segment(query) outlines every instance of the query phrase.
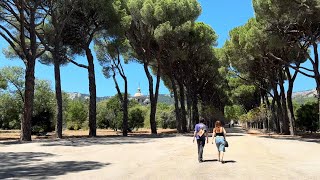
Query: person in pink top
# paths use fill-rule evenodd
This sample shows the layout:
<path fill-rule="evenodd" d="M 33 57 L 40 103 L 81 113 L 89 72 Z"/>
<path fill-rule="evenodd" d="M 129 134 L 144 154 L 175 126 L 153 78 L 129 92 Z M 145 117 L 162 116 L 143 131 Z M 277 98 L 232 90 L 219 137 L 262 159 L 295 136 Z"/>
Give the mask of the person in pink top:
<path fill-rule="evenodd" d="M 195 125 L 195 128 L 193 138 L 193 142 L 195 141 L 195 137 L 197 141 L 198 153 L 198 159 L 199 163 L 203 162 L 203 149 L 205 145 L 205 143 L 206 139 L 208 144 L 208 131 L 207 127 L 204 123 L 204 118 L 201 118 L 199 123 Z"/>

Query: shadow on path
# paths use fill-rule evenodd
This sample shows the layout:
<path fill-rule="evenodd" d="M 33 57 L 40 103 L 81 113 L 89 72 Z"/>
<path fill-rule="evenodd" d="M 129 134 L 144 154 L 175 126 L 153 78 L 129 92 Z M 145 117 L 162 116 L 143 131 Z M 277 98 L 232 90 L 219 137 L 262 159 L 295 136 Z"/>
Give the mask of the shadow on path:
<path fill-rule="evenodd" d="M 130 144 L 134 144 L 145 143 L 153 141 L 154 139 L 175 137 L 178 135 L 176 134 L 160 134 L 156 135 L 148 134 L 132 134 L 126 137 L 114 135 L 99 136 L 95 137 L 81 136 L 73 136 L 65 137 L 62 139 L 35 139 L 31 142 L 22 142 L 18 140 L 12 141 L 4 141 L 0 142 L 0 145 L 10 145 L 28 143 L 41 143 L 41 146 L 68 146 L 79 147 L 95 145 L 113 145 Z"/>
<path fill-rule="evenodd" d="M 202 162 L 218 162 L 218 159 L 210 159 L 209 160 L 205 160 Z M 236 161 L 232 160 L 225 160 L 224 163 L 236 163 Z"/>
<path fill-rule="evenodd" d="M 54 154 L 37 152 L 5 152 L 0 154 L 0 179 L 16 178 L 37 179 L 47 179 L 51 177 L 56 176 L 63 175 L 67 173 L 78 172 L 90 170 L 99 169 L 105 166 L 110 165 L 110 163 L 103 164 L 103 163 L 91 161 L 71 161 L 49 162 L 43 162 L 43 158 L 55 156 Z"/>
<path fill-rule="evenodd" d="M 214 162 L 219 160 L 217 159 L 212 159 L 208 160 L 204 160 L 203 162 Z"/>
<path fill-rule="evenodd" d="M 230 160 L 225 160 L 224 163 L 236 163 L 238 161 Z"/>
<path fill-rule="evenodd" d="M 109 136 L 89 137 L 78 137 L 63 139 L 58 140 L 40 141 L 42 142 L 41 146 L 71 146 L 78 147 L 96 145 L 115 145 L 130 144 L 134 144 L 147 143 L 152 141 L 155 139 L 160 138 L 164 138 L 177 137 L 174 135 L 132 135 L 127 137 L 119 136 Z"/>

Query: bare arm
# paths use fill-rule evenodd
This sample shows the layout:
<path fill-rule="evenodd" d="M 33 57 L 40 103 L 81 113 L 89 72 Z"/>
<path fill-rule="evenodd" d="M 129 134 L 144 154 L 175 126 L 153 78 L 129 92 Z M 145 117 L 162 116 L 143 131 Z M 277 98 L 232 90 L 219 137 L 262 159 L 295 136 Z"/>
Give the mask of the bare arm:
<path fill-rule="evenodd" d="M 214 141 L 214 137 L 216 136 L 215 130 L 214 132 L 214 128 L 213 127 L 212 140 L 212 145 Z"/>
<path fill-rule="evenodd" d="M 193 138 L 193 143 L 195 141 L 196 131 L 194 131 Z"/>
<path fill-rule="evenodd" d="M 226 131 L 224 127 L 223 129 L 224 139 L 226 139 Z"/>

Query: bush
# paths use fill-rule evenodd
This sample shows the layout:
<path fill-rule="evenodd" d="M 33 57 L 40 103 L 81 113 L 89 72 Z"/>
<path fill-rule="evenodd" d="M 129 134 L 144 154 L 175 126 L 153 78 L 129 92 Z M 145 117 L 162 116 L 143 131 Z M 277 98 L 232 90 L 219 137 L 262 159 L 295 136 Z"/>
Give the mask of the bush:
<path fill-rule="evenodd" d="M 157 127 L 164 128 L 164 129 L 169 128 L 175 128 L 176 126 L 175 110 L 173 105 L 169 105 L 164 103 L 158 103 L 157 107 L 156 118 Z"/>
<path fill-rule="evenodd" d="M 22 106 L 22 102 L 17 95 L 12 95 L 8 93 L 5 93 L 0 95 L 0 129 L 20 129 L 21 123 L 20 118 Z"/>
<path fill-rule="evenodd" d="M 102 129 L 106 129 L 110 126 L 109 123 L 108 116 L 107 101 L 102 101 L 97 104 L 97 127 Z"/>
<path fill-rule="evenodd" d="M 37 134 L 46 132 L 50 132 L 54 130 L 54 126 L 55 124 L 54 120 L 55 104 L 54 97 L 54 93 L 51 89 L 51 86 L 49 81 L 41 80 L 36 80 L 35 91 L 34 100 L 34 104 L 32 122 L 32 134 Z"/>
<path fill-rule="evenodd" d="M 172 129 L 175 128 L 176 128 L 176 120 L 175 116 L 174 111 L 166 110 L 168 111 L 165 111 L 161 112 L 160 117 L 160 119 L 161 127 L 165 129 L 168 128 Z"/>
<path fill-rule="evenodd" d="M 140 128 L 144 126 L 145 113 L 140 107 L 136 106 L 137 107 L 130 108 L 129 111 L 129 120 L 128 125 L 129 129 L 133 129 L 136 128 L 136 129 Z"/>
<path fill-rule="evenodd" d="M 83 124 L 87 119 L 88 114 L 88 110 L 86 102 L 79 100 L 73 100 L 69 102 L 68 107 L 66 120 L 67 124 L 67 129 L 72 130 L 77 130 L 81 129 Z"/>
<path fill-rule="evenodd" d="M 46 132 L 50 132 L 54 130 L 53 115 L 50 111 L 44 110 L 40 112 L 32 117 L 32 134 L 37 134 Z"/>
<path fill-rule="evenodd" d="M 309 103 L 302 105 L 301 106 L 297 111 L 296 127 L 301 130 L 315 132 L 318 128 L 318 114 L 319 110 L 318 108 L 318 104 L 313 102 L 314 103 Z"/>
<path fill-rule="evenodd" d="M 82 128 L 82 124 L 78 123 L 79 122 L 75 122 L 69 121 L 71 122 L 67 122 L 67 129 L 72 130 L 80 130 Z"/>

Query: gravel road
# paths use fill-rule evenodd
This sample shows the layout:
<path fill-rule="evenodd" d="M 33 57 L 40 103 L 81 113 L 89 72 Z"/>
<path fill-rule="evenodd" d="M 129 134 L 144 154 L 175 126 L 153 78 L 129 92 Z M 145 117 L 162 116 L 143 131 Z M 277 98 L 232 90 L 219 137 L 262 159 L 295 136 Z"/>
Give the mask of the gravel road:
<path fill-rule="evenodd" d="M 242 132 L 240 128 L 227 129 L 228 133 L 228 140 L 230 147 L 226 149 L 225 158 L 226 163 L 222 164 L 217 161 L 217 153 L 215 145 L 211 144 L 211 138 L 204 148 L 204 163 L 198 163 L 196 143 L 192 143 L 192 135 L 168 135 L 155 137 L 149 136 L 117 137 L 84 138 L 64 139 L 55 141 L 39 140 L 29 143 L 12 143 L 8 141 L 0 143 L 0 179 L 91 179 L 165 179 L 237 179 L 246 179 L 250 180 L 263 179 L 269 180 L 274 179 L 289 180 L 298 179 L 320 179 L 320 141 L 313 142 L 285 137 L 275 137 L 251 135 Z"/>

